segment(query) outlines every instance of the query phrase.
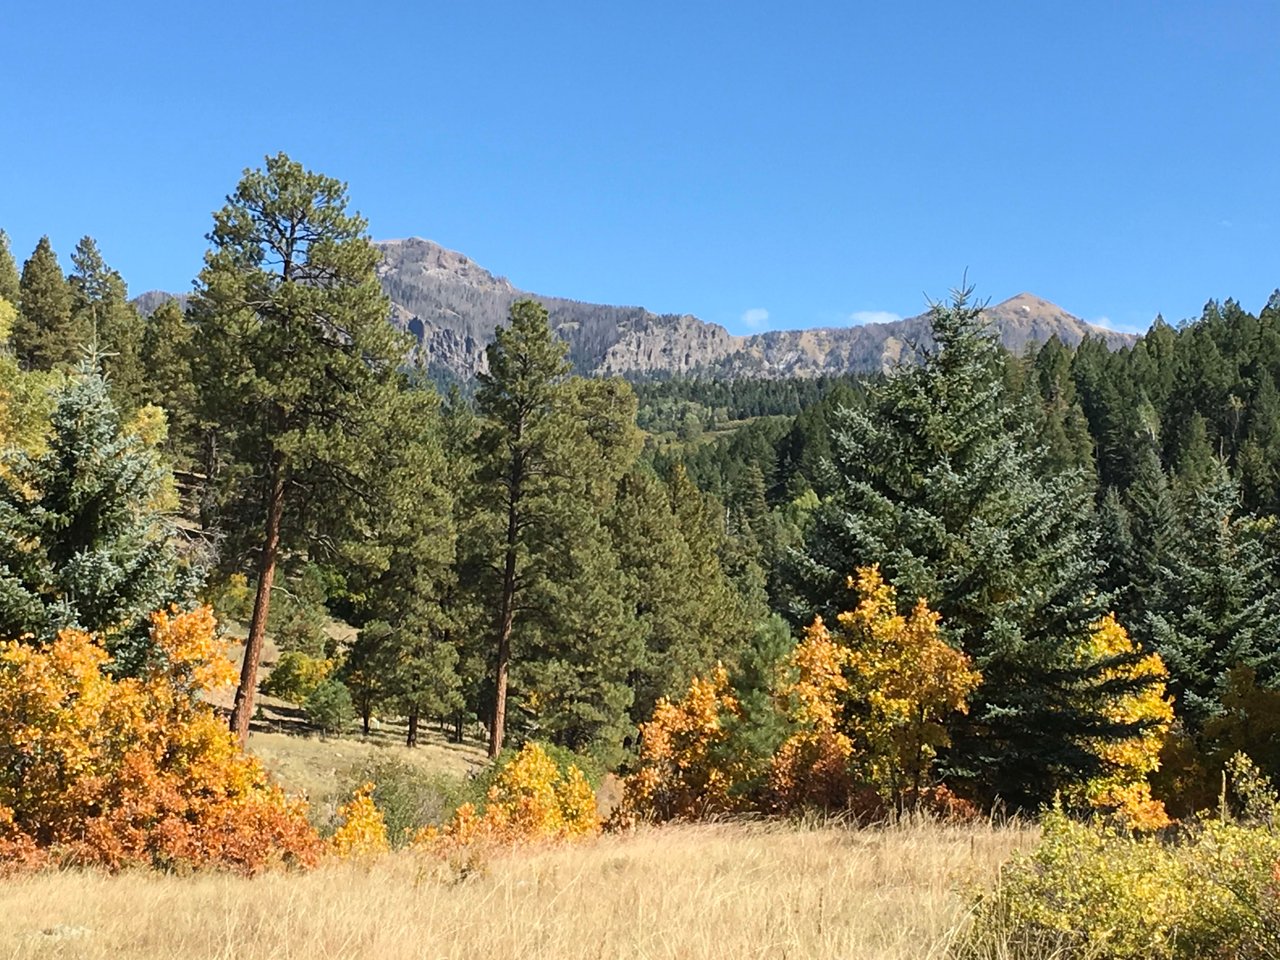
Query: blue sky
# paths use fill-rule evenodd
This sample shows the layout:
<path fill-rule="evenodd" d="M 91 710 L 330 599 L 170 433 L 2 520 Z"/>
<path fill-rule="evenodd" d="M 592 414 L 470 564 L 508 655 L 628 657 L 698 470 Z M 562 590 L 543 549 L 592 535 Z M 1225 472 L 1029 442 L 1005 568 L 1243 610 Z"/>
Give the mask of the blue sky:
<path fill-rule="evenodd" d="M 311 167 L 346 180 L 375 237 L 426 236 L 462 252 L 529 291 L 692 314 L 740 330 L 844 324 L 884 314 L 913 314 L 968 274 L 982 296 L 998 300 L 1028 289 L 1087 319 L 1141 330 L 1158 311 L 1171 320 L 1197 315 L 1206 299 L 1232 296 L 1256 310 L 1280 280 L 1280 5 L 1268 2 L 887 3 L 765 2 L 416 3 L 24 3 L 7 12 L 0 66 L 0 219 L 21 261 L 45 232 L 65 261 L 79 236 L 91 233 L 134 290 L 188 288 L 200 265 L 211 214 L 245 168 L 281 149 Z"/>

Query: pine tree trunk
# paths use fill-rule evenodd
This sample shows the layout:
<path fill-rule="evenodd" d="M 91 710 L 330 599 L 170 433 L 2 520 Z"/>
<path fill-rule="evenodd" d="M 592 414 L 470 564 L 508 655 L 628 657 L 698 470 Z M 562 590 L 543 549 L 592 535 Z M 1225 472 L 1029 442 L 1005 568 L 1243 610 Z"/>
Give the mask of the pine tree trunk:
<path fill-rule="evenodd" d="M 517 506 L 519 493 L 518 485 L 513 482 L 509 499 L 508 524 L 502 598 L 497 634 L 497 650 L 495 680 L 495 695 L 488 751 L 489 758 L 495 758 L 501 753 L 504 739 L 507 690 L 516 585 L 517 542 L 519 527 Z"/>
<path fill-rule="evenodd" d="M 463 741 L 463 718 L 460 711 L 455 713 L 454 720 L 454 742 L 461 744 Z"/>
<path fill-rule="evenodd" d="M 371 705 L 367 702 L 363 705 L 362 714 L 361 712 L 363 734 L 366 738 L 370 735 L 371 713 Z"/>
<path fill-rule="evenodd" d="M 406 747 L 416 747 L 418 730 L 419 718 L 418 708 L 416 706 L 411 709 L 408 718 L 408 728 L 406 742 Z"/>
<path fill-rule="evenodd" d="M 505 734 L 505 723 L 508 677 L 510 658 L 510 643 L 513 621 L 513 599 L 504 588 L 502 612 L 499 625 L 495 682 L 495 696 L 488 748 L 488 757 L 495 758 L 501 753 Z M 508 557 L 508 567 L 514 567 L 514 551 Z"/>
<path fill-rule="evenodd" d="M 284 503 L 284 471 L 282 457 L 278 453 L 273 456 L 272 477 L 258 581 L 253 612 L 240 677 L 230 721 L 230 729 L 237 737 L 242 747 L 247 743 L 250 721 L 253 713 L 258 670 L 269 612 L 272 586 L 277 563 Z"/>

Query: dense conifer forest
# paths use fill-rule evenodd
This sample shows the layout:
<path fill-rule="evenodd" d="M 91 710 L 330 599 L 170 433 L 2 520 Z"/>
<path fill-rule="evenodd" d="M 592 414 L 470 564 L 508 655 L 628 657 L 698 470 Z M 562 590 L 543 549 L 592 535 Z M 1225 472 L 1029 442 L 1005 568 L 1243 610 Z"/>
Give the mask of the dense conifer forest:
<path fill-rule="evenodd" d="M 247 653 L 231 723 L 242 738 L 253 714 L 262 637 L 270 630 L 287 660 L 275 689 L 368 724 L 379 715 L 408 716 L 408 742 L 427 719 L 486 733 L 491 753 L 537 738 L 624 770 L 637 763 L 640 726 L 720 665 L 742 701 L 760 700 L 809 624 L 857 607 L 854 572 L 875 566 L 906 612 L 920 598 L 941 618 L 941 636 L 983 675 L 964 710 L 946 719 L 929 777 L 974 803 L 1034 806 L 1109 769 L 1097 742 L 1135 737 L 1147 721 L 1107 714 L 1120 686 L 1139 694 L 1150 677 L 1120 669 L 1154 653 L 1163 661 L 1175 716 L 1153 787 L 1170 809 L 1191 810 L 1211 797 L 1226 758 L 1241 749 L 1271 774 L 1280 772 L 1280 754 L 1270 733 L 1280 713 L 1280 583 L 1275 566 L 1280 506 L 1280 292 L 1255 315 L 1230 298 L 1175 326 L 1159 318 L 1133 347 L 1114 351 L 1091 339 L 1072 351 L 1054 339 L 1016 357 L 996 346 L 968 289 L 933 307 L 934 344 L 900 369 L 872 378 L 724 381 L 692 377 L 633 383 L 575 377 L 539 303 L 520 301 L 489 351 L 489 368 L 469 390 L 437 393 L 388 319 L 365 222 L 345 211 L 345 186 L 280 156 L 248 174 L 215 217 L 208 254 L 185 312 L 172 301 L 141 317 L 93 238 L 82 239 L 65 274 L 46 237 L 21 264 L 0 244 L 0 318 L 2 322 L 0 620 L 5 635 L 45 643 L 66 627 L 102 632 L 114 671 L 127 676 L 145 660 L 148 614 L 201 599 L 248 625 Z M 1090 631 L 1110 613 L 1133 640 L 1126 652 L 1088 655 Z M 768 753 L 785 737 L 786 722 L 759 710 L 743 740 Z M 323 626 L 336 619 L 354 628 L 351 642 L 337 645 Z"/>

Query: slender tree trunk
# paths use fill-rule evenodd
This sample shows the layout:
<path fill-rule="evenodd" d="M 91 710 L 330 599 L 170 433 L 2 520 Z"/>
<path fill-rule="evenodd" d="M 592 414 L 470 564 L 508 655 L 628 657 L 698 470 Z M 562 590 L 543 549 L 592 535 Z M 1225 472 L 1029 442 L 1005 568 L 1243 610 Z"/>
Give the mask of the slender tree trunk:
<path fill-rule="evenodd" d="M 497 633 L 497 650 L 495 680 L 495 694 L 488 750 L 488 757 L 496 758 L 502 750 L 505 733 L 506 702 L 514 612 L 517 555 L 516 546 L 519 530 L 517 505 L 518 501 L 518 487 L 513 483 L 508 502 L 508 525 L 501 605 Z"/>
<path fill-rule="evenodd" d="M 367 701 L 363 706 L 361 717 L 362 721 L 363 735 L 367 738 L 370 734 L 371 712 L 371 706 Z"/>
<path fill-rule="evenodd" d="M 240 677 L 230 721 L 230 729 L 237 737 L 242 747 L 247 743 L 250 721 L 253 713 L 258 671 L 269 611 L 272 585 L 277 563 L 284 503 L 284 470 L 282 456 L 273 453 L 271 484 L 255 602 Z"/>
<path fill-rule="evenodd" d="M 415 705 L 410 711 L 408 718 L 408 728 L 406 742 L 406 747 L 416 747 L 417 741 L 419 718 L 418 708 Z"/>
<path fill-rule="evenodd" d="M 454 714 L 454 742 L 461 744 L 463 741 L 463 722 L 462 713 L 459 711 Z"/>

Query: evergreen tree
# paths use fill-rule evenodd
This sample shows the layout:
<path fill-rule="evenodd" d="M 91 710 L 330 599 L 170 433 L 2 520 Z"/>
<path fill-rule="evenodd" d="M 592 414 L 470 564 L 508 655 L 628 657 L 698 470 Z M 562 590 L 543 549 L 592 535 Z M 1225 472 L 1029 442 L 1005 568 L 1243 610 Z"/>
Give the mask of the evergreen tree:
<path fill-rule="evenodd" d="M 1280 683 L 1280 595 L 1274 581 L 1274 561 L 1265 548 L 1256 518 L 1240 513 L 1238 488 L 1222 463 L 1217 465 L 1206 483 L 1183 494 L 1181 540 L 1169 550 L 1162 573 L 1166 581 L 1161 603 L 1147 610 L 1150 639 L 1167 665 L 1179 715 L 1193 733 L 1201 731 L 1208 720 L 1222 713 L 1222 693 L 1231 669 L 1249 667 L 1261 687 L 1274 688 Z"/>
<path fill-rule="evenodd" d="M 71 292 L 49 240 L 46 236 L 41 238 L 31 257 L 24 263 L 19 290 L 19 314 L 11 336 L 13 349 L 25 370 L 48 370 L 58 366 L 70 366 L 78 361 L 89 341 L 88 333 L 73 315 Z"/>
<path fill-rule="evenodd" d="M 94 239 L 87 236 L 80 240 L 72 256 L 73 270 L 68 279 L 72 300 L 73 326 L 85 332 L 100 354 L 113 401 L 122 414 L 127 415 L 138 406 L 143 387 L 139 352 L 143 331 L 143 321 L 128 299 L 126 286 L 119 273 L 106 265 Z"/>
<path fill-rule="evenodd" d="M 643 651 L 630 666 L 629 685 L 635 693 L 631 716 L 638 723 L 650 718 L 658 698 L 680 696 L 695 676 L 706 676 L 719 660 L 732 661 L 749 634 L 750 624 L 743 615 L 732 585 L 718 560 L 713 532 L 698 511 L 685 509 L 686 518 L 697 513 L 697 523 L 686 528 L 677 517 L 671 489 L 651 471 L 639 466 L 622 478 L 608 523 L 625 583 L 627 615 L 640 629 Z M 703 498 L 681 471 L 674 480 L 681 497 Z"/>
<path fill-rule="evenodd" d="M 500 329 L 488 352 L 488 371 L 479 378 L 475 522 L 469 525 L 467 560 L 492 623 L 490 755 L 497 756 L 507 735 L 509 685 L 518 690 L 523 724 L 567 745 L 590 747 L 605 757 L 614 752 L 626 732 L 631 695 L 625 679 L 637 652 L 637 630 L 625 614 L 625 583 L 604 523 L 620 481 L 639 454 L 641 438 L 635 424 L 636 400 L 624 382 L 569 379 L 563 343 L 552 337 L 545 308 L 533 301 L 519 301 L 511 307 L 510 325 Z"/>
<path fill-rule="evenodd" d="M 1144 650 L 1154 649 L 1149 614 L 1165 609 L 1168 598 L 1168 566 L 1185 537 L 1169 482 L 1153 446 L 1148 446 L 1138 457 L 1133 484 L 1122 495 L 1113 488 L 1107 491 L 1099 510 L 1099 557 L 1105 571 L 1103 582 L 1119 620 Z"/>
<path fill-rule="evenodd" d="M 20 301 L 20 280 L 16 264 L 11 250 L 9 238 L 4 231 L 0 229 L 0 299 L 6 300 L 16 308 Z"/>
<path fill-rule="evenodd" d="M 458 652 L 451 641 L 455 623 L 448 603 L 455 585 L 456 534 L 436 395 L 419 389 L 405 389 L 387 409 L 386 428 L 378 457 L 385 493 L 368 535 L 375 555 L 363 558 L 362 567 L 376 572 L 359 589 L 365 600 L 360 606 L 361 616 L 371 616 L 386 627 L 386 632 L 362 633 L 356 652 L 366 674 L 378 663 L 387 672 L 377 677 L 379 699 L 395 703 L 409 718 L 408 746 L 415 746 L 420 718 L 452 716 L 461 705 Z M 367 722 L 370 705 L 366 681 L 360 712 Z"/>
<path fill-rule="evenodd" d="M 135 436 L 123 432 L 102 376 L 88 363 L 58 391 L 47 451 L 33 457 L 10 447 L 0 465 L 0 636 L 19 638 L 29 634 L 39 643 L 50 642 L 61 629 L 76 628 L 97 633 L 114 659 L 113 670 L 126 675 L 137 670 L 147 656 L 151 613 L 192 602 L 199 577 L 176 548 L 173 525 L 158 505 L 167 475 L 154 453 Z"/>
<path fill-rule="evenodd" d="M 168 418 L 167 450 L 176 463 L 186 466 L 197 453 L 197 395 L 193 366 L 193 331 L 176 300 L 169 299 L 147 318 L 140 346 L 140 360 L 146 376 L 141 395 L 142 401 L 163 407 Z"/>
<path fill-rule="evenodd" d="M 800 622 L 853 607 L 846 579 L 858 567 L 877 563 L 906 603 L 922 596 L 942 617 L 952 641 L 968 654 L 984 676 L 968 717 L 958 722 L 945 763 L 953 780 L 969 780 L 971 793 L 1020 805 L 1044 802 L 1060 782 L 1088 776 L 1096 763 L 1083 746 L 1085 738 L 1120 735 L 1102 714 L 1103 697 L 1097 686 L 1098 665 L 1080 657 L 1091 624 L 1104 612 L 1096 593 L 1089 508 L 1077 476 L 1050 472 L 1033 431 L 1034 419 L 1007 392 L 999 349 L 963 290 L 949 306 L 935 305 L 931 314 L 934 347 L 924 352 L 920 366 L 902 370 L 871 391 L 870 410 L 840 413 L 833 438 L 836 491 L 819 507 L 804 552 L 795 557 L 793 614 Z"/>
<path fill-rule="evenodd" d="M 505 741 L 508 687 L 517 614 L 525 593 L 537 578 L 545 578 L 547 562 L 560 546 L 556 521 L 561 510 L 569 505 L 563 477 L 570 452 L 565 449 L 568 433 L 564 420 L 564 382 L 569 372 L 564 343 L 552 338 L 545 307 L 525 299 L 512 305 L 509 326 L 499 329 L 487 352 L 488 370 L 480 375 L 477 407 L 481 422 L 479 438 L 478 506 L 489 523 L 480 535 L 498 548 L 491 552 L 483 542 L 474 544 L 482 558 L 479 573 L 493 583 L 490 595 L 494 612 L 492 667 L 493 704 L 490 720 L 489 756 L 497 758 Z"/>
<path fill-rule="evenodd" d="M 192 306 L 202 418 L 211 426 L 206 467 L 222 510 L 217 520 L 235 557 L 254 555 L 257 567 L 257 591 L 231 725 L 242 741 L 247 735 L 273 582 L 280 557 L 308 548 L 339 551 L 358 540 L 379 508 L 380 452 L 387 410 L 399 391 L 397 368 L 406 354 L 405 342 L 389 323 L 389 306 L 376 277 L 379 253 L 367 237 L 365 220 L 347 212 L 346 187 L 342 182 L 311 172 L 281 153 L 266 159 L 265 169 L 249 170 L 217 214 Z"/>

